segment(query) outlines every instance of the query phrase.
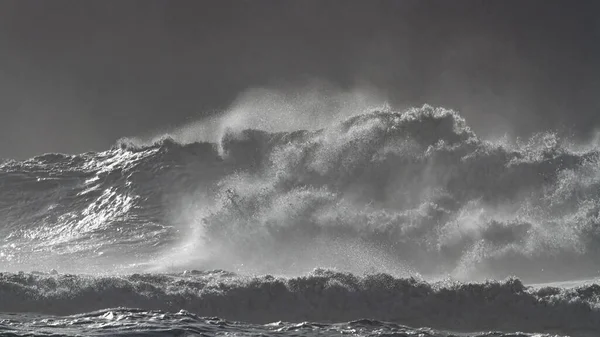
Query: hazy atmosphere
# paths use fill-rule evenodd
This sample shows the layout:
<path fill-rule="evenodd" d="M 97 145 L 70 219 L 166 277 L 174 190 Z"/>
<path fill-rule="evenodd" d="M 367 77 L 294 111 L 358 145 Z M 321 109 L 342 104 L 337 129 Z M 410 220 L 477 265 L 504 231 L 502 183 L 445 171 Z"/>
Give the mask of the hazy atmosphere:
<path fill-rule="evenodd" d="M 552 129 L 583 136 L 600 122 L 598 91 L 600 87 L 600 25 L 597 15 L 600 5 L 593 1 L 226 1 L 6 1 L 0 2 L 0 114 L 0 158 L 25 158 L 47 152 L 77 153 L 108 148 L 120 137 L 153 135 L 227 109 L 243 92 L 257 88 L 287 90 L 296 94 L 311 90 L 316 83 L 337 91 L 369 91 L 398 108 L 428 104 L 459 110 L 480 135 L 528 135 L 532 132 Z"/>
<path fill-rule="evenodd" d="M 0 336 L 256 336 L 279 337 L 346 336 L 593 337 L 600 336 L 600 1 L 506 0 L 269 1 L 103 0 L 0 0 Z"/>

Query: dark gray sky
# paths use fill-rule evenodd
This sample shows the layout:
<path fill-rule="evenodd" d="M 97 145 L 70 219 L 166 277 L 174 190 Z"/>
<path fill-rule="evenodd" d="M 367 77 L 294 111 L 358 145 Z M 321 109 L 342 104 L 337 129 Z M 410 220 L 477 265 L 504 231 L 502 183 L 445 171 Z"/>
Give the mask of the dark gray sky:
<path fill-rule="evenodd" d="M 378 89 L 396 106 L 430 104 L 459 109 L 478 133 L 486 135 L 505 133 L 525 136 L 534 131 L 556 128 L 582 136 L 600 126 L 600 5 L 596 0 L 430 1 L 326 1 L 226 1 L 153 1 L 5 0 L 0 2 L 0 158 L 22 158 L 46 152 L 78 152 L 107 149 L 120 137 L 159 132 L 226 108 L 241 92 L 254 87 L 300 87 L 317 78 L 346 91 L 365 84 Z"/>

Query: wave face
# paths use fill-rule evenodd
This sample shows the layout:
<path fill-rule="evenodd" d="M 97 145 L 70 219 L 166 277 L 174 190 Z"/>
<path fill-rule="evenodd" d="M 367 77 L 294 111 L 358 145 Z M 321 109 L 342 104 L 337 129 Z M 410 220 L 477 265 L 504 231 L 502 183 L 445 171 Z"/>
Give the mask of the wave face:
<path fill-rule="evenodd" d="M 361 114 L 320 129 L 279 132 L 227 129 L 213 142 L 180 143 L 168 137 L 149 145 L 136 145 L 125 139 L 108 151 L 76 155 L 48 154 L 23 161 L 5 161 L 0 164 L 0 262 L 6 272 L 58 269 L 70 273 L 162 273 L 188 269 L 221 269 L 243 274 L 306 275 L 316 268 L 328 268 L 358 275 L 385 273 L 393 285 L 410 276 L 428 280 L 451 279 L 473 282 L 491 278 L 502 279 L 514 275 L 527 282 L 544 282 L 596 277 L 600 269 L 600 159 L 597 146 L 575 146 L 551 133 L 538 134 L 527 141 L 487 141 L 478 137 L 457 112 L 426 106 L 401 112 L 382 110 Z M 116 288 L 103 278 L 73 278 L 84 296 L 99 296 L 126 287 L 133 295 L 114 302 L 96 297 L 101 305 L 76 304 L 83 310 L 156 303 L 155 309 L 175 311 L 182 309 L 233 319 L 265 320 L 271 311 L 257 311 L 255 318 L 226 305 L 221 309 L 199 309 L 213 302 L 203 300 L 192 305 L 177 297 L 170 302 L 134 294 L 159 291 L 145 281 L 134 281 L 132 277 Z M 378 308 L 367 304 L 369 296 L 379 296 L 392 290 L 368 290 L 369 278 L 352 281 L 353 286 L 331 286 L 361 308 L 353 314 L 339 313 L 323 302 L 318 317 L 304 316 L 308 309 L 291 310 L 289 319 L 312 319 L 353 320 L 364 316 L 386 320 L 401 318 L 412 325 L 428 322 L 394 316 L 401 301 Z M 1 295 L 15 297 L 24 307 L 5 307 L 0 310 L 29 310 L 35 307 L 62 314 L 59 303 L 71 304 L 71 296 L 45 307 L 46 295 L 23 289 L 13 274 L 4 274 Z M 513 290 L 510 283 L 498 283 L 495 287 L 528 308 L 540 299 L 524 290 Z M 293 294 L 293 279 L 261 280 L 266 290 Z M 48 294 L 58 294 L 64 279 L 27 274 L 33 284 L 59 287 Z M 405 288 L 437 296 L 456 296 L 456 288 L 449 293 L 414 284 Z M 484 283 L 477 290 L 474 301 L 487 301 Z M 587 297 L 582 305 L 594 318 L 597 312 Z M 267 309 L 282 315 L 285 299 Z M 251 290 L 237 285 L 236 296 L 247 296 Z M 81 285 L 87 282 L 102 282 L 101 290 Z M 570 312 L 566 304 L 555 312 Z M 308 299 L 298 305 L 310 307 Z M 18 296 L 33 296 L 29 302 Z"/>
<path fill-rule="evenodd" d="M 597 148 L 575 150 L 551 134 L 539 134 L 527 142 L 489 142 L 479 139 L 456 112 L 426 106 L 401 113 L 377 111 L 356 116 L 322 130 L 272 133 L 256 130 L 226 131 L 217 143 L 180 144 L 167 138 L 148 146 L 134 146 L 124 142 L 105 152 L 76 155 L 48 154 L 21 162 L 7 161 L 0 166 L 1 199 L 0 260 L 13 270 L 43 270 L 53 265 L 65 271 L 92 271 L 94 267 L 125 269 L 129 268 L 184 269 L 218 268 L 242 272 L 300 274 L 322 266 L 357 272 L 384 272 L 399 275 L 448 276 L 469 280 L 515 275 L 534 282 L 560 279 L 562 275 L 588 277 L 597 275 L 600 267 L 599 196 L 600 168 Z"/>

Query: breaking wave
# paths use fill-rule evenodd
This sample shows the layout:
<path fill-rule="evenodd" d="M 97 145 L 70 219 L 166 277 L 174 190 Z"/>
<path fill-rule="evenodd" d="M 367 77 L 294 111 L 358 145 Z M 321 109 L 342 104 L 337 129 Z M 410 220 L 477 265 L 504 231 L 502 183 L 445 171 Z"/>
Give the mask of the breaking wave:
<path fill-rule="evenodd" d="M 489 141 L 479 138 L 457 112 L 426 106 L 399 112 L 383 109 L 367 112 L 319 128 L 285 131 L 218 127 L 207 141 L 183 142 L 167 136 L 148 145 L 125 138 L 107 151 L 74 155 L 48 154 L 23 161 L 6 160 L 0 163 L 0 262 L 7 273 L 0 275 L 0 311 L 41 311 L 59 315 L 119 306 L 140 307 L 170 311 L 185 309 L 199 314 L 259 322 L 274 320 L 345 321 L 367 317 L 413 325 L 458 329 L 515 329 L 548 331 L 573 321 L 588 329 L 598 329 L 598 286 L 587 286 L 571 290 L 555 288 L 527 288 L 514 278 L 501 282 L 468 283 L 515 276 L 527 283 L 595 278 L 600 272 L 600 159 L 597 145 L 580 146 L 546 132 L 524 140 Z M 30 272 L 52 268 L 66 273 L 115 274 L 130 276 L 50 275 Z M 185 269 L 228 270 L 234 273 L 175 274 Z M 13 274 L 21 269 L 30 273 Z"/>
<path fill-rule="evenodd" d="M 447 276 L 467 280 L 516 276 L 533 281 L 559 280 L 565 275 L 580 277 L 597 276 L 600 264 L 599 202 L 600 168 L 596 147 L 574 148 L 550 133 L 540 134 L 525 142 L 491 142 L 479 139 L 460 116 L 453 111 L 428 106 L 403 112 L 379 111 L 364 113 L 324 129 L 287 132 L 267 132 L 258 130 L 224 131 L 218 143 L 200 142 L 181 144 L 168 137 L 148 146 L 122 141 L 109 151 L 76 155 L 48 154 L 21 162 L 7 161 L 0 166 L 1 201 L 0 258 L 9 268 L 30 270 L 52 265 L 71 271 L 148 268 L 152 270 L 218 268 L 241 272 L 300 274 L 322 266 L 355 272 L 384 272 L 399 275 Z"/>
<path fill-rule="evenodd" d="M 4 299 L 0 305 L 0 311 L 23 312 L 41 312 L 58 315 L 67 315 L 107 308 L 126 307 L 176 312 L 182 309 L 199 315 L 262 324 L 277 321 L 300 322 L 304 321 L 343 322 L 368 317 L 415 326 L 425 326 L 456 331 L 481 331 L 492 328 L 496 330 L 575 333 L 600 330 L 599 285 L 593 285 L 570 289 L 552 287 L 534 288 L 525 286 L 517 279 L 479 283 L 438 282 L 429 283 L 412 278 L 395 278 L 387 274 L 377 274 L 362 276 L 325 270 L 316 270 L 306 276 L 290 278 L 273 277 L 269 275 L 250 277 L 222 271 L 201 272 L 196 271 L 174 274 L 135 274 L 127 276 L 101 276 L 30 274 L 0 274 L 0 293 Z"/>

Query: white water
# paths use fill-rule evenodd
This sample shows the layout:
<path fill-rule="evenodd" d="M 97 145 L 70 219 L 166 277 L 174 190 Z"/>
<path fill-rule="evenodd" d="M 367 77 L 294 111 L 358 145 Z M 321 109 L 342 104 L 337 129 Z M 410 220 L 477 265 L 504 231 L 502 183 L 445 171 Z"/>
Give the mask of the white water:
<path fill-rule="evenodd" d="M 526 141 L 489 142 L 478 137 L 457 112 L 426 106 L 397 113 L 386 108 L 360 113 L 343 107 L 328 120 L 300 119 L 288 124 L 283 120 L 297 115 L 297 103 L 277 123 L 267 124 L 272 112 L 244 114 L 240 106 L 222 119 L 206 123 L 193 138 L 191 127 L 150 144 L 125 139 L 106 152 L 71 155 L 49 154 L 21 162 L 9 161 L 0 164 L 0 215 L 0 262 L 4 271 L 60 271 L 60 275 L 34 274 L 1 274 L 0 311 L 74 314 L 120 306 L 176 312 L 182 308 L 196 314 L 261 323 L 273 321 L 347 321 L 366 318 L 441 329 L 468 331 L 487 330 L 559 332 L 595 331 L 599 320 L 597 286 L 555 282 L 597 278 L 600 269 L 598 224 L 600 171 L 597 146 L 573 144 L 550 133 L 539 134 Z M 529 288 L 514 280 L 479 284 L 487 278 L 503 279 L 514 275 L 529 284 L 545 284 Z M 183 270 L 228 270 L 236 274 L 210 272 L 178 275 Z M 257 102 L 250 110 L 258 112 L 265 102 Z M 304 125 L 307 131 L 289 126 Z M 63 273 L 94 274 L 68 276 Z M 243 124 L 257 129 L 240 129 Z"/>

